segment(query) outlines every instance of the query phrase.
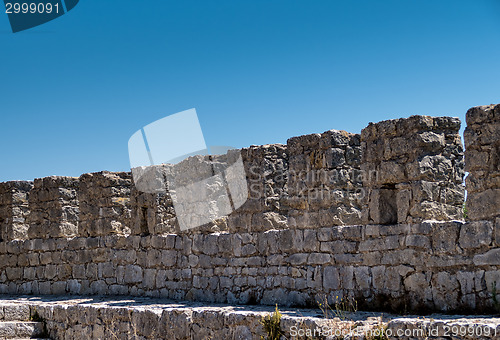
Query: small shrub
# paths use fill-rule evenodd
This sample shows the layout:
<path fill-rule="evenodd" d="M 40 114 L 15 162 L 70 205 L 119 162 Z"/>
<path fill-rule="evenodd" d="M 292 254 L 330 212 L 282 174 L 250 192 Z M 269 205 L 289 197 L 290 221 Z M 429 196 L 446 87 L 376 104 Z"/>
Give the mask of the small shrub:
<path fill-rule="evenodd" d="M 277 304 L 275 310 L 275 311 L 266 316 L 262 317 L 261 324 L 262 324 L 267 335 L 265 338 L 262 335 L 261 339 L 270 340 L 279 340 L 283 334 L 281 327 L 281 314 L 279 310 Z"/>
<path fill-rule="evenodd" d="M 465 203 L 464 202 L 462 209 L 463 215 L 463 219 L 466 220 L 468 219 L 468 210 Z"/>
<path fill-rule="evenodd" d="M 345 298 L 343 297 L 339 300 L 337 296 L 336 299 L 334 306 L 335 304 L 335 312 L 336 316 L 340 318 L 341 320 L 345 320 L 346 318 L 347 313 L 353 313 L 357 312 L 357 302 L 355 299 L 351 298 Z"/>
<path fill-rule="evenodd" d="M 329 319 L 335 317 L 337 317 L 343 321 L 346 320 L 348 313 L 353 313 L 357 312 L 357 301 L 352 298 L 345 298 L 343 297 L 339 299 L 338 295 L 335 298 L 335 302 L 333 307 L 329 304 L 326 296 L 322 296 L 321 301 L 318 301 L 318 305 L 322 312 L 325 318 Z"/>

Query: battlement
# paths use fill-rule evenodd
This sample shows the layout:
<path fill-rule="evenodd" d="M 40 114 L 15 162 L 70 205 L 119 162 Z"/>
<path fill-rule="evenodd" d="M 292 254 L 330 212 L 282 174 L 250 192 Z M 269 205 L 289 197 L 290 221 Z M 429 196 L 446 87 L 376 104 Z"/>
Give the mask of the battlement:
<path fill-rule="evenodd" d="M 245 204 L 226 218 L 195 230 L 216 231 L 243 231 L 279 229 L 292 227 L 311 228 L 339 225 L 417 223 L 426 220 L 444 221 L 462 219 L 463 193 L 463 150 L 458 132 L 460 125 L 458 118 L 413 116 L 409 118 L 372 123 L 359 134 L 333 130 L 322 133 L 290 138 L 286 145 L 254 146 L 240 150 L 245 168 L 249 193 Z M 84 174 L 78 178 L 52 176 L 29 182 L 6 182 L 0 186 L 2 235 L 4 240 L 87 236 L 124 235 L 159 235 L 167 233 L 180 233 L 169 193 L 144 193 L 136 188 L 130 173 L 103 172 Z"/>
<path fill-rule="evenodd" d="M 290 138 L 286 144 L 254 146 L 240 150 L 246 175 L 249 196 L 243 205 L 227 216 L 204 225 L 186 230 L 180 229 L 170 192 L 147 193 L 139 191 L 130 172 L 101 172 L 82 175 L 78 178 L 54 176 L 35 180 L 0 183 L 0 293 L 162 296 L 177 299 L 225 302 L 300 305 L 313 305 L 317 296 L 349 296 L 360 300 L 365 308 L 448 310 L 460 309 L 487 310 L 493 306 L 488 292 L 494 282 L 500 282 L 496 258 L 499 249 L 500 189 L 498 161 L 500 157 L 500 105 L 469 109 L 465 139 L 468 200 L 467 207 L 471 222 L 463 222 L 464 190 L 464 153 L 459 132 L 460 122 L 457 118 L 417 116 L 369 124 L 359 135 L 336 130 Z M 195 158 L 198 165 L 209 161 L 208 156 Z M 225 161 L 225 156 L 211 156 L 213 160 Z"/>

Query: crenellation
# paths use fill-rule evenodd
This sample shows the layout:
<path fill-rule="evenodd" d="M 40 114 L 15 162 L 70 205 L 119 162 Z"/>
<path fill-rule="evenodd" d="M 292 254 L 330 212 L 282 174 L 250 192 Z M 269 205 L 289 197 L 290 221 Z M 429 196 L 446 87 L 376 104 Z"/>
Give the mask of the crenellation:
<path fill-rule="evenodd" d="M 500 215 L 500 105 L 489 105 L 471 108 L 466 115 L 467 127 L 464 133 L 464 137 L 466 150 L 465 154 L 466 160 L 466 169 L 469 173 L 466 179 L 467 195 L 467 201 L 466 205 L 470 220 L 493 220 Z"/>
<path fill-rule="evenodd" d="M 33 182 L 29 181 L 12 181 L 8 182 L 0 183 L 0 240 L 7 241 L 22 239 L 27 239 L 29 226 L 27 219 L 29 212 L 28 201 L 29 193 L 33 186 Z"/>
<path fill-rule="evenodd" d="M 95 173 L 86 174 L 80 175 L 79 182 L 78 199 L 80 208 L 79 231 L 79 235 L 84 236 L 100 236 L 112 234 L 127 235 L 131 233 L 130 223 L 131 217 L 130 197 L 132 181 L 132 175 L 128 172 L 111 172 L 104 171 Z"/>
<path fill-rule="evenodd" d="M 29 225 L 28 236 L 31 239 L 43 239 L 47 238 L 72 237 L 78 235 L 79 207 L 77 196 L 78 186 L 79 182 L 78 178 L 68 177 L 52 176 L 43 178 L 35 179 L 34 185 L 29 194 L 29 214 L 27 220 Z"/>
<path fill-rule="evenodd" d="M 363 159 L 361 165 L 366 193 L 367 205 L 363 217 L 365 223 L 391 224 L 400 223 L 416 223 L 429 219 L 445 221 L 462 218 L 462 209 L 464 197 L 463 178 L 463 151 L 459 134 L 460 122 L 458 118 L 444 117 L 412 116 L 412 117 L 386 121 L 370 125 L 361 132 L 361 140 Z"/>
<path fill-rule="evenodd" d="M 288 216 L 290 226 L 298 228 L 315 228 L 316 226 L 351 225 L 361 223 L 361 210 L 363 199 L 362 179 L 360 170 L 361 156 L 360 135 L 336 130 L 332 130 L 319 134 L 314 134 L 290 138 L 287 143 L 287 148 L 289 160 L 289 174 L 287 184 L 287 203 L 290 208 Z"/>

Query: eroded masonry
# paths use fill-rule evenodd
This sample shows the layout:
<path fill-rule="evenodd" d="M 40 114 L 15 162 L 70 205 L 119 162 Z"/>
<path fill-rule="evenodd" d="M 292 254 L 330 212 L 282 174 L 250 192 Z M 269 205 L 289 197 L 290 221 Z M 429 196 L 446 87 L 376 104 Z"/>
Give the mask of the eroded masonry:
<path fill-rule="evenodd" d="M 242 156 L 248 184 L 248 199 L 241 207 L 226 217 L 200 227 L 180 231 L 170 193 L 145 193 L 137 190 L 130 173 L 100 172 L 73 177 L 47 177 L 29 182 L 19 181 L 0 183 L 0 293 L 18 294 L 89 295 L 130 295 L 228 303 L 315 306 L 319 298 L 342 296 L 356 299 L 360 308 L 386 310 L 486 311 L 493 309 L 492 288 L 500 290 L 500 105 L 471 108 L 467 114 L 465 163 L 458 118 L 421 116 L 371 123 L 359 135 L 335 130 L 288 139 L 287 145 L 252 146 L 238 151 Z M 468 217 L 464 222 L 464 170 L 468 171 L 466 213 Z M 204 157 L 195 157 L 185 162 L 205 162 Z"/>

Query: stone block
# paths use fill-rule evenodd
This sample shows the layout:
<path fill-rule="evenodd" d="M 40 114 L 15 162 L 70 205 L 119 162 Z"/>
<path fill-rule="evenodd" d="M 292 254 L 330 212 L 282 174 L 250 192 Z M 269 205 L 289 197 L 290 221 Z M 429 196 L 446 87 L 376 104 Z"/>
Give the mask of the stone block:
<path fill-rule="evenodd" d="M 500 265 L 500 248 L 495 248 L 490 250 L 483 254 L 478 254 L 473 256 L 473 261 L 476 266 L 487 265 L 494 265 L 492 266 Z"/>
<path fill-rule="evenodd" d="M 472 249 L 482 247 L 489 247 L 492 241 L 493 229 L 493 224 L 488 221 L 478 221 L 476 222 L 472 222 L 466 223 L 461 227 L 459 239 L 459 244 L 461 248 L 466 249 Z"/>
<path fill-rule="evenodd" d="M 324 266 L 323 277 L 323 286 L 326 291 L 331 290 L 336 290 L 340 288 L 340 280 L 339 269 L 333 266 L 326 266 L 325 268 Z"/>
<path fill-rule="evenodd" d="M 486 189 L 483 191 L 475 192 L 468 194 L 466 205 L 467 209 L 467 213 L 468 217 L 472 220 L 480 220 L 493 219 L 496 217 L 500 216 L 500 189 Z"/>

